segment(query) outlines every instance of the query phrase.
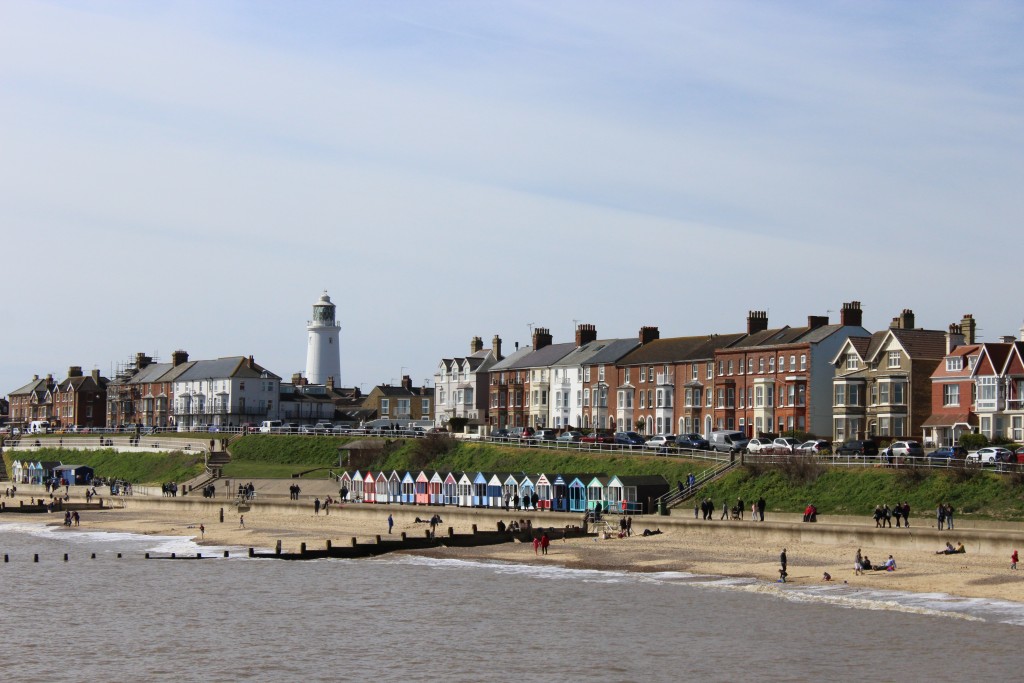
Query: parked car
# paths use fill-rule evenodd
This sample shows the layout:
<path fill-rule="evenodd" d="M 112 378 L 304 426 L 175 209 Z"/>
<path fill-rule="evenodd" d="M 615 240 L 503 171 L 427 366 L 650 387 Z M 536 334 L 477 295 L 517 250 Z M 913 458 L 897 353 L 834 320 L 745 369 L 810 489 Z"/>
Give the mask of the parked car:
<path fill-rule="evenodd" d="M 641 446 L 645 443 L 643 438 L 638 433 L 631 431 L 624 432 L 616 432 L 614 435 L 614 443 L 632 446 Z"/>
<path fill-rule="evenodd" d="M 967 454 L 967 450 L 960 446 L 945 446 L 928 453 L 927 457 L 931 460 L 942 460 L 949 461 L 955 459 L 959 459 L 966 458 Z"/>
<path fill-rule="evenodd" d="M 781 437 L 773 439 L 772 443 L 772 447 L 775 453 L 781 453 L 790 454 L 795 453 L 795 449 L 800 446 L 800 442 L 794 438 L 790 437 Z"/>
<path fill-rule="evenodd" d="M 655 435 L 650 437 L 645 441 L 644 446 L 653 449 L 664 450 L 675 447 L 675 435 Z"/>
<path fill-rule="evenodd" d="M 545 428 L 537 430 L 533 438 L 539 441 L 554 441 L 557 437 L 557 432 L 553 429 Z"/>
<path fill-rule="evenodd" d="M 583 443 L 610 444 L 615 443 L 614 435 L 608 431 L 594 430 L 596 431 L 584 436 L 579 440 Z"/>
<path fill-rule="evenodd" d="M 773 447 L 773 440 L 769 438 L 753 438 L 748 441 L 746 448 L 747 452 L 753 454 L 762 454 L 769 453 Z"/>
<path fill-rule="evenodd" d="M 530 440 L 534 437 L 535 431 L 533 427 L 515 427 L 507 431 L 508 433 L 507 438 L 511 440 Z"/>
<path fill-rule="evenodd" d="M 557 437 L 555 441 L 562 442 L 579 442 L 583 437 L 583 433 L 576 431 L 566 431 Z"/>
<path fill-rule="evenodd" d="M 676 447 L 683 448 L 698 450 L 710 450 L 710 445 L 707 439 L 696 433 L 682 434 L 676 437 Z"/>
<path fill-rule="evenodd" d="M 831 444 L 828 440 L 821 439 L 805 441 L 796 448 L 796 452 L 805 455 L 820 455 L 831 451 Z"/>
<path fill-rule="evenodd" d="M 724 430 L 720 430 L 711 432 L 710 446 L 711 450 L 722 452 L 737 453 L 741 453 L 747 448 L 750 441 L 743 432 Z"/>
<path fill-rule="evenodd" d="M 305 424 L 299 427 L 299 434 L 311 434 L 315 433 L 314 426 Z"/>
<path fill-rule="evenodd" d="M 998 462 L 1007 462 L 1012 453 L 1008 449 L 1000 447 L 984 447 L 976 451 L 970 452 L 966 455 L 966 460 L 972 462 L 979 462 L 983 465 L 988 464 L 994 464 Z"/>
<path fill-rule="evenodd" d="M 329 434 L 333 431 L 334 427 L 330 422 L 320 422 L 315 424 L 313 428 L 313 432 L 317 434 Z"/>
<path fill-rule="evenodd" d="M 894 456 L 901 457 L 924 457 L 924 450 L 919 442 L 911 440 L 893 442 L 890 447 Z"/>
<path fill-rule="evenodd" d="M 877 456 L 879 452 L 878 445 L 874 441 L 868 440 L 849 440 L 840 445 L 836 454 L 843 455 L 872 456 Z"/>
<path fill-rule="evenodd" d="M 500 429 L 493 430 L 490 434 L 490 438 L 494 440 L 503 441 L 508 440 L 510 433 L 507 428 L 498 428 Z"/>

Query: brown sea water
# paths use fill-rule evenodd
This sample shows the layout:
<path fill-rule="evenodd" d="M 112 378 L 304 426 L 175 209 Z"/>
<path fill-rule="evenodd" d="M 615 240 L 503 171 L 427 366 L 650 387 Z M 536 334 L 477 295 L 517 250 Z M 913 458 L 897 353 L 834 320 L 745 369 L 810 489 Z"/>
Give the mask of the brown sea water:
<path fill-rule="evenodd" d="M 292 562 L 238 558 L 195 561 L 144 560 L 144 552 L 221 554 L 183 540 L 123 534 L 61 533 L 37 524 L 0 522 L 0 552 L 11 560 L 0 566 L 6 609 L 4 680 L 34 681 L 53 676 L 75 680 L 327 680 L 566 681 L 917 680 L 942 681 L 1016 679 L 1023 668 L 1024 606 L 992 601 L 850 589 L 841 585 L 798 586 L 670 573 L 640 574 L 438 560 L 399 555 L 372 560 Z"/>

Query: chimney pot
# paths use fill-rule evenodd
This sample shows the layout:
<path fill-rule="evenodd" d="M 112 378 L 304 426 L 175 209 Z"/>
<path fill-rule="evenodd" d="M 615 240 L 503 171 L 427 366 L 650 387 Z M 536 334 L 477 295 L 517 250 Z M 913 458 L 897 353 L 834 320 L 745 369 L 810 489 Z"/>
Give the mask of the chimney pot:
<path fill-rule="evenodd" d="M 842 304 L 840 325 L 858 327 L 862 326 L 862 314 L 861 303 L 858 301 L 847 302 Z"/>
<path fill-rule="evenodd" d="M 496 360 L 503 360 L 501 345 L 502 347 L 502 341 L 499 335 L 495 335 L 492 339 L 492 345 L 491 350 Z"/>
<path fill-rule="evenodd" d="M 645 326 L 640 328 L 639 335 L 639 341 L 641 345 L 645 345 L 660 338 L 660 332 L 658 327 L 654 326 Z"/>
<path fill-rule="evenodd" d="M 581 324 L 577 326 L 576 333 L 576 347 L 580 347 L 596 340 L 597 336 L 596 327 L 591 324 Z"/>

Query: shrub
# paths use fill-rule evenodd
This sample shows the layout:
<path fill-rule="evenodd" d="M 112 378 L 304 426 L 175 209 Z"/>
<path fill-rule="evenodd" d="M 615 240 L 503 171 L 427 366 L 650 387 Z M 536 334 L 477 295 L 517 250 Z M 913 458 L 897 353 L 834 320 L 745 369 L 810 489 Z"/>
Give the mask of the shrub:
<path fill-rule="evenodd" d="M 423 438 L 416 440 L 409 457 L 410 466 L 415 469 L 425 467 L 439 458 L 452 451 L 456 445 L 456 440 L 447 434 L 431 434 Z"/>
<path fill-rule="evenodd" d="M 989 439 L 983 434 L 962 434 L 959 440 L 959 445 L 970 451 L 985 447 L 989 445 Z"/>
<path fill-rule="evenodd" d="M 825 468 L 814 456 L 792 455 L 786 457 L 779 461 L 779 468 L 785 478 L 792 483 L 802 485 L 812 483 L 825 472 Z"/>

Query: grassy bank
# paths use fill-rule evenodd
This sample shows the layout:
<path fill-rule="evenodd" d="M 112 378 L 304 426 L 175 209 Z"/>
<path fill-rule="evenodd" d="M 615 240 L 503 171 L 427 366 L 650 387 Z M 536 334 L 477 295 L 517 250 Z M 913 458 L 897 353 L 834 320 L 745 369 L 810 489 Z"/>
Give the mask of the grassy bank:
<path fill-rule="evenodd" d="M 204 467 L 202 454 L 186 452 L 164 453 L 119 453 L 112 449 L 76 450 L 53 448 L 41 448 L 30 453 L 33 461 L 58 461 L 66 464 L 91 466 L 96 476 L 121 479 L 138 484 L 157 484 L 170 481 L 185 481 L 201 473 Z M 3 456 L 8 478 L 11 471 L 11 451 L 5 451 Z"/>
<path fill-rule="evenodd" d="M 813 503 L 824 517 L 833 514 L 870 516 L 876 505 L 893 505 L 897 502 L 910 502 L 912 519 L 933 518 L 937 503 L 950 503 L 959 514 L 979 518 L 1001 520 L 1024 520 L 1024 487 L 1019 477 L 998 475 L 987 471 L 861 469 L 839 468 L 823 468 L 813 477 L 794 476 L 782 469 L 742 468 L 705 487 L 699 494 L 710 496 L 720 509 L 723 501 L 728 501 L 731 507 L 741 497 L 749 510 L 750 503 L 761 496 L 765 497 L 769 511 L 802 512 L 808 503 Z"/>

